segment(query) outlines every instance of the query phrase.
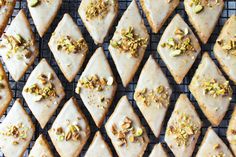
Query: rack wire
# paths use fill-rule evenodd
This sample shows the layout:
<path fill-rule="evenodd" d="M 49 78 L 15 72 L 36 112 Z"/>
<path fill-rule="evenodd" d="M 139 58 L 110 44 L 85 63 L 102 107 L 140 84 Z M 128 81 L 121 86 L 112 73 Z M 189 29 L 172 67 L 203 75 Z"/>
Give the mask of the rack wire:
<path fill-rule="evenodd" d="M 118 83 L 118 87 L 116 95 L 103 124 L 100 130 L 102 133 L 105 140 L 112 150 L 113 156 L 117 156 L 113 146 L 105 131 L 104 125 L 112 113 L 118 101 L 123 95 L 127 95 L 135 111 L 140 118 L 142 123 L 145 127 L 150 138 L 150 142 L 145 152 L 144 156 L 148 156 L 151 152 L 153 147 L 156 143 L 163 142 L 163 144 L 170 156 L 174 156 L 164 141 L 165 128 L 168 120 L 173 110 L 175 102 L 180 94 L 183 93 L 187 94 L 191 101 L 194 105 L 203 123 L 200 137 L 198 140 L 193 157 L 195 155 L 208 127 L 210 126 L 210 123 L 204 115 L 196 102 L 196 101 L 189 91 L 188 86 L 195 71 L 201 59 L 202 54 L 199 55 L 190 71 L 185 78 L 181 85 L 177 85 L 166 66 L 157 53 L 157 45 L 164 30 L 175 14 L 179 13 L 190 26 L 194 30 L 190 24 L 186 13 L 184 10 L 183 1 L 181 0 L 180 4 L 170 17 L 168 19 L 158 34 L 152 33 L 145 16 L 140 6 L 140 12 L 150 35 L 150 42 L 143 60 L 134 78 L 127 88 L 123 87 L 117 71 L 108 50 L 109 42 L 113 35 L 116 26 L 121 16 L 128 6 L 131 0 L 119 0 L 119 14 L 111 30 L 103 45 L 106 54 L 111 67 Z M 77 23 L 80 28 L 83 35 L 89 46 L 89 51 L 82 69 L 83 69 L 91 56 L 98 46 L 96 46 L 83 24 L 78 14 L 77 10 L 80 4 L 81 0 L 63 0 L 63 4 L 53 23 L 43 38 L 40 38 L 36 30 L 31 17 L 27 8 L 26 0 L 22 0 L 17 2 L 14 12 L 9 22 L 9 24 L 21 9 L 25 10 L 36 38 L 36 40 L 39 46 L 40 54 L 35 61 L 33 65 L 19 82 L 14 81 L 5 67 L 13 93 L 13 99 L 6 113 L 0 118 L 0 124 L 11 108 L 16 98 L 20 98 L 23 102 L 24 107 L 34 122 L 36 129 L 34 136 L 24 156 L 27 157 L 35 141 L 40 134 L 44 134 L 50 144 L 51 148 L 56 156 L 59 156 L 56 151 L 47 133 L 56 117 L 60 111 L 64 103 L 72 96 L 76 98 L 80 107 L 87 118 L 92 132 L 89 139 L 84 147 L 80 156 L 84 156 L 92 140 L 95 133 L 98 129 L 93 121 L 91 116 L 78 95 L 74 93 L 77 81 L 81 74 L 81 72 L 77 75 L 74 81 L 70 83 L 66 80 L 59 68 L 48 46 L 48 42 L 58 23 L 65 13 L 69 13 Z M 134 90 L 136 86 L 139 75 L 143 66 L 150 54 L 155 58 L 166 75 L 173 90 L 170 106 L 167 113 L 160 136 L 159 138 L 156 138 L 138 108 L 133 98 Z M 54 69 L 65 88 L 66 96 L 44 129 L 43 130 L 29 109 L 23 98 L 21 93 L 24 85 L 31 72 L 42 58 L 46 59 Z M 202 52 L 206 51 L 210 53 L 213 60 L 219 65 L 212 53 L 214 44 L 224 23 L 231 15 L 236 14 L 236 0 L 226 0 L 224 10 L 207 44 L 201 44 Z M 230 106 L 223 120 L 219 126 L 213 128 L 228 146 L 229 145 L 226 139 L 226 132 L 228 124 L 233 108 L 236 103 L 236 93 L 234 93 Z M 231 81 L 230 84 L 234 92 L 236 92 L 236 86 Z M 0 157 L 4 157 L 4 156 L 0 151 Z M 224 73 L 224 77 L 228 78 Z"/>

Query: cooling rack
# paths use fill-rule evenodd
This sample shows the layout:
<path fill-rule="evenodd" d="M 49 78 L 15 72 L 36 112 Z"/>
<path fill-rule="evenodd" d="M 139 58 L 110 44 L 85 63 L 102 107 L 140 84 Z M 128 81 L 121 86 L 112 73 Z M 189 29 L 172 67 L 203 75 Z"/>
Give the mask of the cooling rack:
<path fill-rule="evenodd" d="M 117 71 L 108 51 L 108 47 L 109 41 L 112 37 L 116 26 L 121 16 L 128 6 L 131 0 L 119 0 L 119 14 L 114 24 L 114 25 L 104 43 L 103 46 L 111 67 L 118 83 L 118 87 L 116 95 L 103 124 L 100 129 L 106 142 L 107 142 L 113 152 L 113 156 L 117 156 L 117 155 L 105 131 L 104 125 L 112 113 L 118 101 L 123 95 L 127 95 L 135 111 L 141 120 L 141 122 L 145 127 L 150 138 L 150 142 L 145 152 L 144 157 L 148 156 L 156 143 L 162 142 L 167 151 L 170 156 L 174 156 L 164 141 L 165 128 L 168 120 L 173 110 L 175 102 L 181 93 L 187 94 L 189 98 L 194 105 L 203 123 L 200 137 L 198 140 L 193 156 L 195 155 L 208 127 L 211 125 L 200 109 L 194 98 L 189 91 L 188 86 L 195 71 L 201 59 L 201 54 L 199 55 L 190 71 L 185 78 L 181 85 L 177 85 L 168 70 L 166 66 L 157 53 L 156 48 L 162 34 L 168 24 L 176 13 L 180 14 L 188 24 L 192 27 L 189 22 L 185 11 L 184 10 L 183 1 L 181 0 L 180 4 L 170 17 L 168 19 L 158 34 L 152 33 L 145 16 L 140 7 L 140 12 L 150 35 L 150 42 L 143 60 L 134 78 L 127 88 L 123 87 Z M 33 65 L 26 73 L 20 81 L 16 83 L 9 74 L 9 73 L 5 67 L 13 93 L 13 99 L 7 111 L 0 120 L 0 124 L 10 109 L 16 98 L 23 100 L 24 107 L 32 119 L 36 127 L 36 131 L 32 140 L 24 155 L 26 157 L 27 157 L 35 141 L 40 134 L 44 134 L 48 141 L 56 157 L 59 156 L 56 151 L 47 133 L 56 117 L 60 111 L 64 103 L 73 95 L 77 100 L 81 109 L 88 119 L 91 130 L 91 134 L 80 155 L 82 157 L 86 152 L 92 140 L 95 133 L 98 129 L 93 121 L 91 116 L 78 95 L 74 93 L 76 82 L 82 73 L 80 71 L 72 83 L 69 83 L 65 78 L 57 65 L 55 60 L 48 46 L 48 42 L 58 23 L 65 13 L 69 13 L 77 23 L 89 46 L 89 51 L 82 69 L 83 70 L 89 59 L 98 46 L 96 46 L 83 24 L 77 12 L 81 0 L 64 0 L 61 8 L 53 23 L 43 38 L 40 38 L 36 30 L 31 17 L 27 8 L 26 0 L 22 0 L 17 2 L 14 12 L 9 22 L 9 25 L 12 20 L 17 14 L 20 9 L 24 9 L 26 12 L 37 41 L 39 47 L 40 53 Z M 135 102 L 133 96 L 139 75 L 143 66 L 151 53 L 159 64 L 166 75 L 173 90 L 170 106 L 167 113 L 160 136 L 159 138 L 156 138 L 147 124 L 146 120 L 144 119 Z M 21 93 L 24 85 L 31 72 L 42 58 L 46 59 L 54 69 L 65 88 L 66 96 L 44 129 L 41 129 L 40 125 L 32 114 L 24 100 Z M 232 15 L 236 13 L 236 0 L 226 0 L 224 10 L 207 44 L 201 44 L 202 52 L 208 51 L 213 59 L 219 67 L 219 65 L 212 53 L 213 46 L 225 21 Z M 233 108 L 236 103 L 236 94 L 234 93 L 230 106 L 223 120 L 219 126 L 213 128 L 228 146 L 226 138 L 226 132 L 228 124 Z M 236 86 L 231 82 L 229 82 L 235 93 L 236 91 Z M 4 156 L 0 151 L 0 157 L 4 157 Z"/>

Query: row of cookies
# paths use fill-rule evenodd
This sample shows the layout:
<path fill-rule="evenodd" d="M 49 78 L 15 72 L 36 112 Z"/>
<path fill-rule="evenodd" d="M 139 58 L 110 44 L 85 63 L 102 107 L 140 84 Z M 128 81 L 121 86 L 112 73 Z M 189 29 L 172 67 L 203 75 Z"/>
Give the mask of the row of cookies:
<path fill-rule="evenodd" d="M 105 125 L 106 130 L 118 155 L 121 156 L 135 157 L 143 155 L 149 142 L 149 139 L 146 132 L 139 119 L 128 100 L 127 97 L 123 96 L 118 103 L 115 110 Z M 90 134 L 90 129 L 87 121 L 80 109 L 75 99 L 71 98 L 66 103 L 54 122 L 51 128 L 48 132 L 52 141 L 52 142 L 60 156 L 64 157 L 69 156 L 74 157 L 79 155 Z M 182 94 L 177 101 L 173 112 L 168 122 L 166 131 L 165 140 L 172 151 L 177 157 L 187 157 L 192 155 L 201 130 L 202 124 L 193 106 L 187 97 L 188 96 Z M 6 156 L 19 157 L 23 155 L 33 136 L 35 129 L 33 124 L 30 118 L 24 109 L 19 99 L 17 99 L 12 108 L 0 126 L 0 146 L 1 150 Z M 220 155 L 233 157 L 231 152 L 224 143 L 210 127 L 206 133 L 196 157 Z M 92 157 L 99 153 L 101 155 L 112 156 L 110 149 L 99 132 L 97 132 L 85 155 L 87 157 Z M 47 141 L 41 134 L 40 134 L 29 154 L 30 157 L 41 156 L 54 156 Z M 235 154 L 235 131 L 234 124 L 236 117 L 234 111 L 227 133 L 227 137 L 229 140 L 233 151 Z M 150 157 L 160 155 L 167 156 L 160 143 L 154 147 Z"/>
<path fill-rule="evenodd" d="M 125 87 L 129 84 L 137 70 L 140 63 L 143 57 L 148 43 L 149 37 L 148 33 L 138 9 L 137 3 L 133 0 L 125 12 L 120 20 L 115 33 L 110 43 L 109 49 L 119 74 Z M 200 46 L 196 37 L 184 21 L 177 14 L 165 31 L 158 47 L 158 51 L 177 82 L 180 84 L 193 63 L 200 50 Z M 88 49 L 86 44 L 79 29 L 69 16 L 65 15 L 52 35 L 49 46 L 58 64 L 68 81 L 71 82 L 80 69 L 82 65 Z M 1 53 L 5 63 L 14 80 L 18 81 L 33 62 L 34 58 L 38 55 L 38 51 L 35 45 L 35 40 L 26 19 L 24 17 L 24 24 L 27 25 L 26 29 L 30 37 L 21 33 L 14 27 L 18 26 L 17 21 L 17 16 L 13 21 L 10 27 L 3 36 L 5 42 L 1 43 L 1 47 L 0 51 L 10 52 L 8 53 Z M 109 2 L 101 0 L 96 1 L 82 1 L 78 11 L 85 25 L 96 43 L 102 43 L 118 12 L 118 1 L 113 1 Z M 207 40 L 213 30 L 222 9 L 224 5 L 224 1 L 218 1 L 214 4 L 211 2 L 206 3 L 187 1 L 185 1 L 186 10 L 189 15 L 194 14 L 192 20 L 196 25 L 197 33 Z M 29 0 L 28 4 L 31 15 L 34 20 L 35 24 L 41 35 L 47 30 L 56 14 L 62 2 L 53 2 L 34 0 Z M 179 1 L 163 1 L 160 5 L 153 1 L 140 1 L 152 27 L 157 32 L 179 3 Z M 16 72 L 14 66 L 10 66 L 11 61 L 26 65 Z M 165 12 L 158 17 L 154 11 L 160 9 L 159 7 L 165 8 Z M 202 9 L 196 13 L 192 11 L 200 5 Z M 183 67 L 184 62 L 188 63 L 180 73 L 178 69 Z M 178 57 L 184 54 L 190 55 L 192 59 L 189 57 Z M 207 33 L 203 32 L 206 27 L 211 29 Z M 23 52 L 13 56 L 12 51 L 16 53 L 23 50 Z M 165 51 L 171 51 L 171 56 L 166 55 Z M 175 26 L 176 32 L 169 32 Z M 41 23 L 47 23 L 47 27 L 43 27 Z M 206 22 L 200 22 L 203 18 L 204 17 Z M 45 13 L 50 9 L 50 15 Z M 73 25 L 71 30 L 69 25 Z M 73 61 L 77 58 L 78 62 Z M 197 25 L 199 23 L 204 23 L 201 25 Z M 133 15 L 136 17 L 134 21 Z M 184 27 L 183 29 L 176 27 Z M 191 5 L 191 8 L 186 7 Z M 214 17 L 207 17 L 211 15 Z M 21 62 L 18 60 L 25 60 Z M 207 13 L 211 11 L 213 13 Z M 159 19 L 153 19 L 154 17 Z M 100 27 L 102 25 L 105 27 Z"/>

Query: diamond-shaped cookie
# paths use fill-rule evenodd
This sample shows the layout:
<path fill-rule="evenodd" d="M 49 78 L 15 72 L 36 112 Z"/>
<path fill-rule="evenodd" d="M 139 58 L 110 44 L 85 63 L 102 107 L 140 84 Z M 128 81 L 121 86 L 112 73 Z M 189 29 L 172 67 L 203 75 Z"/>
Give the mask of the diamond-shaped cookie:
<path fill-rule="evenodd" d="M 114 112 L 113 113 L 110 117 L 105 126 L 106 130 L 107 133 L 118 155 L 118 156 L 133 157 L 138 157 L 143 155 L 149 141 L 147 134 L 144 127 L 142 125 L 139 118 L 134 111 L 126 96 L 123 96 L 119 101 Z"/>
<path fill-rule="evenodd" d="M 185 11 L 187 12 L 189 19 L 189 20 L 195 29 L 201 41 L 205 44 L 206 44 L 213 31 L 215 26 L 222 11 L 224 7 L 224 0 L 184 0 Z"/>
<path fill-rule="evenodd" d="M 29 157 L 54 157 L 54 156 L 47 141 L 44 137 L 43 135 L 40 135 L 35 142 L 33 147 L 30 152 Z"/>
<path fill-rule="evenodd" d="M 200 64 L 197 70 L 196 71 L 194 76 L 189 86 L 189 88 L 191 92 L 197 101 L 200 107 L 205 115 L 212 124 L 214 126 L 215 126 L 219 125 L 225 114 L 228 108 L 232 95 L 232 90 L 229 84 L 229 81 L 227 81 L 210 57 L 206 51 L 203 56 Z"/>
<path fill-rule="evenodd" d="M 234 111 L 232 115 L 228 126 L 227 133 L 227 138 L 230 144 L 231 149 L 235 156 L 236 154 L 236 108 L 235 106 Z"/>
<path fill-rule="evenodd" d="M 159 31 L 165 22 L 175 9 L 178 5 L 179 4 L 179 0 L 159 0 L 161 1 L 153 0 L 140 0 L 141 5 L 144 12 L 145 13 L 150 26 L 151 26 L 153 32 L 156 33 Z"/>
<path fill-rule="evenodd" d="M 111 0 L 113 1 L 107 0 L 82 0 L 80 6 L 78 10 L 78 12 L 83 22 L 91 36 L 96 44 L 102 44 L 110 29 L 118 13 L 118 1 L 116 0 Z"/>
<path fill-rule="evenodd" d="M 77 157 L 80 153 L 90 134 L 90 129 L 87 121 L 85 117 L 79 107 L 77 103 L 75 98 L 70 98 L 66 103 L 60 112 L 53 124 L 51 129 L 48 132 L 55 147 L 57 151 L 61 157 Z"/>
<path fill-rule="evenodd" d="M 236 15 L 232 15 L 226 22 L 217 40 L 216 41 L 214 48 L 214 52 L 215 56 L 221 65 L 222 68 L 225 72 L 230 78 L 232 80 L 236 83 Z"/>
<path fill-rule="evenodd" d="M 201 49 L 197 39 L 194 34 L 190 28 L 181 17 L 178 13 L 172 20 L 167 27 L 164 32 L 158 45 L 158 52 L 165 63 L 177 83 L 179 84 L 181 83 L 193 64 L 195 60 Z"/>
<path fill-rule="evenodd" d="M 11 16 L 13 12 L 16 1 L 17 0 L 1 0 L 0 5 L 0 37 L 4 31 L 5 27 L 6 27 L 10 17 L 11 17 Z"/>
<path fill-rule="evenodd" d="M 122 82 L 125 87 L 127 86 L 134 76 L 138 68 L 143 57 L 148 43 L 149 37 L 147 30 L 145 26 L 142 18 L 139 12 L 139 10 L 135 0 L 133 0 L 130 4 L 126 11 L 124 13 L 119 22 L 113 37 L 111 41 L 110 40 L 109 50 L 116 66 L 118 72 L 121 78 Z"/>
<path fill-rule="evenodd" d="M 134 98 L 139 108 L 146 120 L 153 132 L 156 137 L 158 137 L 162 128 L 162 123 L 164 119 L 167 109 L 168 109 L 170 96 L 172 92 L 167 79 L 163 73 L 161 69 L 152 56 L 150 56 L 143 69 L 140 75 L 135 91 Z"/>
<path fill-rule="evenodd" d="M 30 13 L 35 25 L 40 36 L 42 38 L 47 31 L 57 14 L 62 4 L 62 0 L 27 0 L 28 6 Z"/>
<path fill-rule="evenodd" d="M 75 24 L 73 20 L 69 14 L 64 14 L 64 16 L 58 25 L 51 38 L 49 42 L 49 46 L 53 54 L 55 59 L 64 75 L 70 83 L 72 81 L 80 69 L 83 63 L 87 53 L 88 49 L 88 48 L 87 44 L 82 35 L 79 28 L 76 23 Z"/>
<path fill-rule="evenodd" d="M 203 157 L 207 156 L 214 157 L 233 157 L 232 153 L 230 151 L 224 142 L 222 141 L 211 127 L 209 127 L 207 131 L 199 149 L 197 153 L 196 157 Z"/>
<path fill-rule="evenodd" d="M 11 101 L 12 97 L 12 92 L 9 84 L 8 79 L 4 70 L 3 66 L 0 61 L 0 118 L 2 114 L 3 115 Z"/>
<path fill-rule="evenodd" d="M 109 147 L 104 140 L 100 132 L 98 131 L 97 131 L 92 142 L 89 147 L 85 155 L 85 157 L 94 157 L 100 155 L 98 156 L 107 157 L 111 157 L 113 156 L 111 151 Z"/>
<path fill-rule="evenodd" d="M 35 59 L 38 54 L 38 49 L 36 45 L 35 38 L 30 25 L 29 21 L 28 21 L 26 16 L 24 10 L 20 10 L 18 14 L 11 23 L 7 30 L 5 34 L 3 34 L 2 39 L 3 39 L 0 44 L 0 53 L 5 64 L 12 77 L 15 81 L 19 81 L 23 75 L 24 75 L 27 70 L 33 63 Z"/>
<path fill-rule="evenodd" d="M 149 157 L 168 157 L 167 153 L 166 152 L 162 146 L 161 144 L 156 144 L 153 149 Z"/>
<path fill-rule="evenodd" d="M 114 76 L 102 48 L 98 48 L 90 59 L 87 65 L 78 82 L 76 90 L 76 93 L 80 94 L 81 98 L 82 99 L 84 104 L 89 111 L 93 118 L 97 126 L 100 127 L 111 104 L 117 88 L 117 84 Z"/>
<path fill-rule="evenodd" d="M 64 97 L 65 95 L 64 89 L 61 83 L 56 74 L 44 58 L 40 62 L 31 73 L 23 89 L 22 94 L 30 109 L 40 124 L 43 129 L 51 117 Z"/>
<path fill-rule="evenodd" d="M 191 103 L 186 95 L 182 94 L 181 94 L 176 103 L 175 106 L 174 110 L 168 122 L 165 136 L 165 140 L 169 147 L 175 155 L 177 157 L 190 157 L 192 154 L 194 150 L 197 141 L 200 134 L 201 126 L 202 126 L 201 121 L 194 107 Z"/>
<path fill-rule="evenodd" d="M 22 157 L 33 136 L 35 129 L 35 128 L 30 118 L 24 109 L 19 99 L 17 99 L 14 104 L 13 106 L 3 121 L 0 125 L 0 148 L 6 157 Z"/>

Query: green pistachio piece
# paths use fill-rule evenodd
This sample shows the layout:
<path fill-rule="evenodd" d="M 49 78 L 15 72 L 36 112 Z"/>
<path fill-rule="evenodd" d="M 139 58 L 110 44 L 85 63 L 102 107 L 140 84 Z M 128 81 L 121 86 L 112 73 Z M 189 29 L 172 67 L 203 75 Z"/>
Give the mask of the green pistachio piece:
<path fill-rule="evenodd" d="M 194 12 L 197 14 L 201 12 L 204 8 L 202 5 L 199 4 L 194 7 Z"/>
<path fill-rule="evenodd" d="M 173 57 L 179 56 L 182 52 L 181 50 L 174 50 L 170 55 Z"/>
<path fill-rule="evenodd" d="M 38 0 L 30 0 L 29 3 L 30 7 L 34 7 L 37 6 L 40 1 Z"/>

